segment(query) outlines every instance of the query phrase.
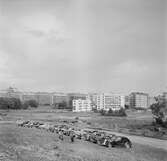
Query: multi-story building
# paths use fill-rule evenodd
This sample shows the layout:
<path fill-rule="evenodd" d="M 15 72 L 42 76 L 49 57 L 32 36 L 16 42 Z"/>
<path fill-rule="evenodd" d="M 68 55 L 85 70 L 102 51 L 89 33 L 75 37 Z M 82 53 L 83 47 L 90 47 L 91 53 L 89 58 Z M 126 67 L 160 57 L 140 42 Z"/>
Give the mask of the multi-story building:
<path fill-rule="evenodd" d="M 91 100 L 89 99 L 75 99 L 72 101 L 73 105 L 73 112 L 85 112 L 92 111 Z"/>
<path fill-rule="evenodd" d="M 51 104 L 53 105 L 54 104 L 65 102 L 66 102 L 68 106 L 69 102 L 69 99 L 67 95 L 68 94 L 62 93 L 52 93 L 52 100 L 51 98 L 52 102 Z"/>
<path fill-rule="evenodd" d="M 162 96 L 165 101 L 167 101 L 167 92 L 163 92 Z"/>
<path fill-rule="evenodd" d="M 129 108 L 130 106 L 130 97 L 126 95 L 125 98 L 125 106 Z"/>
<path fill-rule="evenodd" d="M 134 92 L 130 94 L 130 107 L 136 109 L 147 109 L 149 106 L 149 95 L 146 93 L 136 92 Z"/>
<path fill-rule="evenodd" d="M 23 101 L 33 100 L 37 101 L 39 104 L 39 99 L 37 94 L 33 92 L 22 92 L 21 99 L 21 101 L 25 102 Z"/>
<path fill-rule="evenodd" d="M 0 97 L 9 97 L 18 98 L 22 101 L 35 100 L 41 105 L 50 105 L 51 103 L 51 94 L 46 92 L 26 92 L 20 91 L 16 88 L 9 87 L 8 89 L 2 90 L 0 92 Z"/>
<path fill-rule="evenodd" d="M 89 97 L 89 98 L 92 102 L 92 103 L 96 104 L 97 100 L 97 93 L 88 93 L 87 97 Z"/>
<path fill-rule="evenodd" d="M 87 94 L 77 93 L 68 93 L 68 95 L 67 96 L 69 101 L 68 104 L 69 107 L 73 107 L 73 100 L 81 99 L 84 100 L 87 98 Z"/>
<path fill-rule="evenodd" d="M 52 97 L 51 93 L 45 92 L 35 92 L 37 93 L 33 93 L 36 95 L 37 101 L 39 104 L 40 105 L 51 105 L 52 99 L 51 101 Z"/>
<path fill-rule="evenodd" d="M 101 110 L 102 109 L 107 110 L 111 109 L 114 110 L 118 110 L 122 108 L 125 108 L 125 97 L 121 95 L 117 94 L 109 93 L 103 93 L 101 94 L 97 94 L 96 102 L 97 108 L 97 110 Z"/>

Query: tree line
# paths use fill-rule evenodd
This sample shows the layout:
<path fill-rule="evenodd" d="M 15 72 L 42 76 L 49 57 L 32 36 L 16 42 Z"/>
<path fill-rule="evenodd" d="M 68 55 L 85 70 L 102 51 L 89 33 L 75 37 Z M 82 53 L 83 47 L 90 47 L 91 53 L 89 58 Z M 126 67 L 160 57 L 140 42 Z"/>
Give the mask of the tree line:
<path fill-rule="evenodd" d="M 4 97 L 0 97 L 0 109 L 7 109 L 5 110 L 14 109 L 28 109 L 30 107 L 37 108 L 38 106 L 38 102 L 34 100 L 30 100 L 24 101 L 23 102 L 18 98 L 12 98 Z"/>

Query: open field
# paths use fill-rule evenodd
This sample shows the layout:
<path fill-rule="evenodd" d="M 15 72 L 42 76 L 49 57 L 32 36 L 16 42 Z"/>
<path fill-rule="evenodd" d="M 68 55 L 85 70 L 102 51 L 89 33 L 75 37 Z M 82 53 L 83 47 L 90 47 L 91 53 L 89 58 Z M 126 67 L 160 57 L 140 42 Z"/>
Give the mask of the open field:
<path fill-rule="evenodd" d="M 42 121 L 55 122 L 58 120 L 64 120 L 62 119 L 68 120 L 76 118 L 74 117 L 79 117 L 79 124 L 76 125 L 79 126 L 87 126 L 96 128 L 109 129 L 113 131 L 122 133 L 149 137 L 167 140 L 167 129 L 163 128 L 162 128 L 160 133 L 152 124 L 152 120 L 153 122 L 151 111 L 143 111 L 139 112 L 135 111 L 127 111 L 128 117 L 120 117 L 102 116 L 98 113 L 92 113 L 94 112 L 86 113 L 74 113 L 70 111 L 66 111 L 54 110 L 49 107 L 40 107 L 40 108 L 32 110 L 25 110 L 27 111 L 21 110 L 16 112 L 14 111 L 9 112 L 8 117 L 8 119 L 15 119 L 15 120 L 19 118 L 30 119 Z"/>
<path fill-rule="evenodd" d="M 92 143 L 81 140 L 77 140 L 72 144 L 67 136 L 64 141 L 60 141 L 56 133 L 50 133 L 46 131 L 32 128 L 32 129 L 20 127 L 16 126 L 15 122 L 17 119 L 34 120 L 42 121 L 51 123 L 55 123 L 58 121 L 64 121 L 73 120 L 77 117 L 79 117 L 79 121 L 74 126 L 81 127 L 92 127 L 96 123 L 103 125 L 106 119 L 109 123 L 109 118 L 104 118 L 93 113 L 79 113 L 75 114 L 71 112 L 63 112 L 52 110 L 48 107 L 47 109 L 43 108 L 32 110 L 9 111 L 6 116 L 0 116 L 0 160 L 7 161 L 165 161 L 167 157 L 167 150 L 163 146 L 167 145 L 165 141 L 154 139 L 153 138 L 153 142 L 150 142 L 152 138 L 140 137 L 140 141 L 136 141 L 136 137 L 132 139 L 133 145 L 133 149 L 115 148 L 109 149 Z M 134 115 L 129 116 L 128 121 L 134 118 L 138 121 L 144 121 L 138 113 L 138 117 L 134 117 Z M 145 122 L 151 121 L 151 116 L 149 119 L 149 113 L 147 118 L 145 114 Z M 112 118 L 112 121 L 116 119 L 123 119 L 123 122 L 125 122 L 126 118 Z M 164 144 L 161 149 L 160 146 L 156 146 L 156 141 L 158 145 Z M 119 126 L 123 126 L 119 120 L 120 124 Z M 5 110 L 1 112 L 6 113 Z"/>

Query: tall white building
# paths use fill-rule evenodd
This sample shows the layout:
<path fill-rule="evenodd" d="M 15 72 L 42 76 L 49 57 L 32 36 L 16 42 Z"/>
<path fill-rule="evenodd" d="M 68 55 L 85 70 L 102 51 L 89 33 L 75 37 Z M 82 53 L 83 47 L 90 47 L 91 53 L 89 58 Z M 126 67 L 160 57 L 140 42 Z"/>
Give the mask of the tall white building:
<path fill-rule="evenodd" d="M 73 107 L 73 112 L 85 112 L 92 111 L 91 100 L 89 99 L 75 99 L 72 101 Z"/>
<path fill-rule="evenodd" d="M 102 109 L 107 110 L 111 109 L 114 110 L 118 110 L 122 108 L 125 108 L 125 97 L 118 94 L 108 93 L 104 93 L 100 94 L 97 94 L 96 102 L 97 108 L 97 110 L 101 110 Z"/>

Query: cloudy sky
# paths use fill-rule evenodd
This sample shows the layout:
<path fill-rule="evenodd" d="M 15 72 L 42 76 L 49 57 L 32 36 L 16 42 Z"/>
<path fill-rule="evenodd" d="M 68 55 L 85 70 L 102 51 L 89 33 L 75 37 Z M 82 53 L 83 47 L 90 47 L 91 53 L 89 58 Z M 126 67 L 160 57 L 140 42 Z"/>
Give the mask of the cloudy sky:
<path fill-rule="evenodd" d="M 91 91 L 118 92 L 127 93 L 133 91 L 142 91 L 154 94 L 167 89 L 167 59 L 165 51 L 165 0 L 71 0 L 0 0 L 0 90 L 10 86 L 14 86 L 22 90 L 41 91 L 53 91 L 82 92 Z"/>

